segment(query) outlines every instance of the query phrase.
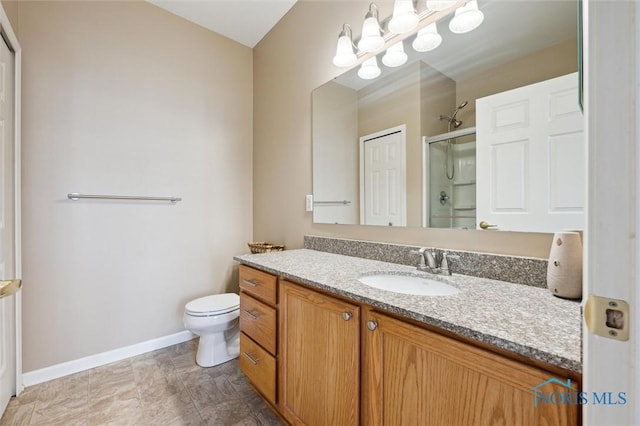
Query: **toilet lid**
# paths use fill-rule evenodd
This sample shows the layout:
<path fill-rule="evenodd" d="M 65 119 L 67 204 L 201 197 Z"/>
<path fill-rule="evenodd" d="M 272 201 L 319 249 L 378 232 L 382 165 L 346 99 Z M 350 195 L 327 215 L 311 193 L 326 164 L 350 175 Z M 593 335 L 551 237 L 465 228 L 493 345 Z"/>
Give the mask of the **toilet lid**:
<path fill-rule="evenodd" d="M 226 293 L 222 294 L 218 294 L 199 298 L 189 302 L 185 306 L 185 310 L 187 314 L 201 315 L 207 313 L 219 313 L 221 314 L 229 312 L 239 308 L 240 299 L 238 295 L 234 293 Z"/>

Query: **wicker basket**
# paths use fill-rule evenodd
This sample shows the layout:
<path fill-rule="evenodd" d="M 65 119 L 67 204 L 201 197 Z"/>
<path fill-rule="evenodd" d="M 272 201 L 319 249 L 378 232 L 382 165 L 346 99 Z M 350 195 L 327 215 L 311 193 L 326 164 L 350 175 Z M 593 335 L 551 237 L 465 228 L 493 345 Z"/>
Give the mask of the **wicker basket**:
<path fill-rule="evenodd" d="M 279 245 L 273 244 L 266 242 L 249 242 L 248 245 L 252 253 L 266 253 L 279 251 L 283 251 L 285 247 L 284 245 Z"/>

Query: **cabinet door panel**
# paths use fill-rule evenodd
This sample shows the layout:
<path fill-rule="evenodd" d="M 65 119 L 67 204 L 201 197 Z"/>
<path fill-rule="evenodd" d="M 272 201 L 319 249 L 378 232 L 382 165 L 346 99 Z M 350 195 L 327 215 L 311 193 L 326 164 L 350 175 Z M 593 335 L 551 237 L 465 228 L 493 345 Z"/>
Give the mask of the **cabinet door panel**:
<path fill-rule="evenodd" d="M 554 376 L 543 370 L 528 366 L 493 353 L 437 334 L 374 312 L 368 312 L 366 320 L 377 323 L 377 329 L 365 333 L 364 386 L 367 390 L 364 406 L 364 423 L 368 425 L 471 425 L 504 424 L 533 425 L 544 424 L 577 425 L 578 406 L 549 404 L 534 407 L 533 388 Z M 549 384 L 545 391 L 562 392 L 567 390 L 555 384 Z"/>
<path fill-rule="evenodd" d="M 323 425 L 357 425 L 359 417 L 359 307 L 287 282 L 282 282 L 280 295 L 282 319 L 281 326 L 281 384 L 280 389 L 283 414 L 288 421 L 294 424 Z"/>

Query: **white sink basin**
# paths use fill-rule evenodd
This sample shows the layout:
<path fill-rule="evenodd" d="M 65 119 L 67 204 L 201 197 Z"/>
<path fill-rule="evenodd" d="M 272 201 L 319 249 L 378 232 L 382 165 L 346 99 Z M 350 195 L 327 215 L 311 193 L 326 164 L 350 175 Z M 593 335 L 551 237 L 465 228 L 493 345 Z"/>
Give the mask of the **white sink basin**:
<path fill-rule="evenodd" d="M 421 277 L 392 274 L 378 274 L 374 275 L 369 275 L 358 278 L 361 283 L 382 290 L 405 294 L 432 296 L 445 296 L 457 294 L 461 291 L 453 286 L 443 282 Z"/>

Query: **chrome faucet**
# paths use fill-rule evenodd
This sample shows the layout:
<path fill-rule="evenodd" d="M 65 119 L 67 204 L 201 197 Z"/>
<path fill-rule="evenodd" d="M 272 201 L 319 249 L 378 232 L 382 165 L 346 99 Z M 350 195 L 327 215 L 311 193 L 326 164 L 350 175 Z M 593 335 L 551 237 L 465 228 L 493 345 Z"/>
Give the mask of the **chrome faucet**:
<path fill-rule="evenodd" d="M 428 249 L 425 247 L 423 247 L 418 250 L 412 250 L 410 253 L 419 255 L 418 262 L 416 266 L 416 268 L 420 271 L 425 271 L 429 270 L 429 268 L 425 262 L 426 258 L 425 254 Z"/>
<path fill-rule="evenodd" d="M 423 247 L 416 251 L 412 251 L 410 252 L 419 255 L 418 263 L 416 267 L 418 270 L 438 274 L 451 275 L 451 272 L 448 259 L 459 259 L 460 257 L 456 255 L 451 255 L 445 251 L 441 251 L 439 254 L 437 249 Z"/>

